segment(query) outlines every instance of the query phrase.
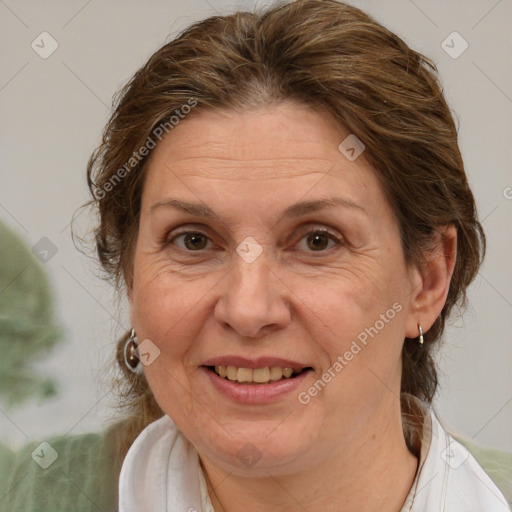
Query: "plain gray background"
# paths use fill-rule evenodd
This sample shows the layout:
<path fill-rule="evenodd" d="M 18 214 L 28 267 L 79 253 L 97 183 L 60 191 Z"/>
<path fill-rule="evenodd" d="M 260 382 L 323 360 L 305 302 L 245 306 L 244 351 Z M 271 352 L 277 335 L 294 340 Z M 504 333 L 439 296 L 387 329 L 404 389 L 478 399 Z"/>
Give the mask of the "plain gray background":
<path fill-rule="evenodd" d="M 59 433 L 77 433 L 100 429 L 115 413 L 105 370 L 113 359 L 114 341 L 129 325 L 124 304 L 116 306 L 111 289 L 97 278 L 95 264 L 77 251 L 72 243 L 69 225 L 73 212 L 88 199 L 85 177 L 86 161 L 100 139 L 100 135 L 109 114 L 112 96 L 152 54 L 184 26 L 208 16 L 251 7 L 252 1 L 228 2 L 217 0 L 118 1 L 41 1 L 0 0 L 1 63 L 0 68 L 1 148 L 0 218 L 22 235 L 30 247 L 46 236 L 57 246 L 58 252 L 44 265 L 52 279 L 56 297 L 58 319 L 66 331 L 66 341 L 38 365 L 58 378 L 61 390 L 57 398 L 9 411 L 1 404 L 0 422 L 2 440 L 14 446 Z M 482 445 L 512 451 L 512 340 L 512 269 L 512 179 L 511 166 L 512 120 L 512 71 L 511 0 L 356 0 L 349 2 L 366 10 L 417 50 L 431 57 L 438 66 L 447 97 L 460 125 L 460 143 L 470 181 L 488 239 L 488 256 L 469 293 L 470 306 L 463 318 L 455 319 L 446 331 L 445 345 L 439 355 L 441 382 L 436 407 L 442 420 L 454 431 Z M 44 60 L 30 46 L 44 30 L 58 42 L 58 49 Z M 442 48 L 443 40 L 456 54 L 467 41 L 468 49 L 455 59 Z M 82 230 L 94 220 L 83 214 L 76 222 Z M 464 39 L 451 35 L 455 30 Z"/>

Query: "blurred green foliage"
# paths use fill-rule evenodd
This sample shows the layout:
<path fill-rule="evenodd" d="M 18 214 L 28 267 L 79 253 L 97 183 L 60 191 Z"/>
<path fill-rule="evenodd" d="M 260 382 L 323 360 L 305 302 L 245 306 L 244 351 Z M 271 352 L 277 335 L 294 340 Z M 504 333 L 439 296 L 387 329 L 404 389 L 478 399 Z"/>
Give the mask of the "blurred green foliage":
<path fill-rule="evenodd" d="M 0 397 L 7 407 L 17 406 L 31 399 L 44 399 L 55 395 L 57 391 L 56 381 L 52 377 L 41 375 L 32 367 L 33 363 L 43 360 L 51 350 L 63 337 L 61 328 L 56 324 L 54 316 L 54 300 L 50 283 L 43 265 L 32 253 L 30 249 L 18 234 L 0 222 Z"/>

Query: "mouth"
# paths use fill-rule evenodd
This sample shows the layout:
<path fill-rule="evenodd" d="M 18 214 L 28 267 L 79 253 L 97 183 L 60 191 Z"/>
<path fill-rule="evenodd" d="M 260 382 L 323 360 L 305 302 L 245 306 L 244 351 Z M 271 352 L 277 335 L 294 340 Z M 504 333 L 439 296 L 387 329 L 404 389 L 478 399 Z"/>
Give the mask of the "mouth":
<path fill-rule="evenodd" d="M 275 366 L 269 366 L 258 368 L 252 368 L 218 365 L 204 367 L 211 371 L 221 378 L 234 383 L 249 385 L 264 385 L 276 382 L 294 379 L 305 372 L 312 370 L 312 367 L 295 368 Z"/>
<path fill-rule="evenodd" d="M 236 355 L 225 355 L 206 360 L 199 368 L 207 380 L 214 390 L 230 400 L 239 404 L 254 405 L 262 405 L 274 403 L 284 400 L 293 399 L 294 394 L 315 372 L 313 367 L 295 360 L 281 358 L 273 356 L 262 356 L 255 358 L 248 358 Z"/>

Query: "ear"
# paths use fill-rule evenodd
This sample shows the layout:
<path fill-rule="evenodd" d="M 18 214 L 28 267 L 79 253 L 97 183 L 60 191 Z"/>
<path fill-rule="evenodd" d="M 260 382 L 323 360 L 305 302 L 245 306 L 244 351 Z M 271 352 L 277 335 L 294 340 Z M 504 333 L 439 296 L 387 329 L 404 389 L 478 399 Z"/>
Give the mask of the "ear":
<path fill-rule="evenodd" d="M 457 248 L 457 229 L 452 225 L 443 227 L 438 228 L 433 238 L 433 250 L 428 252 L 425 256 L 425 261 L 419 265 L 415 266 L 411 274 L 411 282 L 416 284 L 412 290 L 411 305 L 406 323 L 405 336 L 412 339 L 419 335 L 418 324 L 421 324 L 424 334 L 428 331 L 440 314 L 445 304 L 456 260 Z"/>

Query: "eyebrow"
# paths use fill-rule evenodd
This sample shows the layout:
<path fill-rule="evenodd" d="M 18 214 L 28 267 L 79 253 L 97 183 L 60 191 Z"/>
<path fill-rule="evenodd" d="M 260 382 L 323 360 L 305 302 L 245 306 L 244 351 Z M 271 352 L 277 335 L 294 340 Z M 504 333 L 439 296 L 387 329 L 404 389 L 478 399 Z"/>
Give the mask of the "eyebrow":
<path fill-rule="evenodd" d="M 360 210 L 367 216 L 366 210 L 361 206 L 348 199 L 340 197 L 331 197 L 310 201 L 302 201 L 287 207 L 281 215 L 281 219 L 286 218 L 294 218 L 298 217 L 327 208 L 331 208 L 340 206 L 351 209 Z M 171 198 L 157 202 L 150 207 L 151 212 L 160 207 L 170 207 L 197 217 L 210 218 L 219 219 L 218 215 L 210 208 L 206 205 L 201 203 L 192 203 Z"/>

